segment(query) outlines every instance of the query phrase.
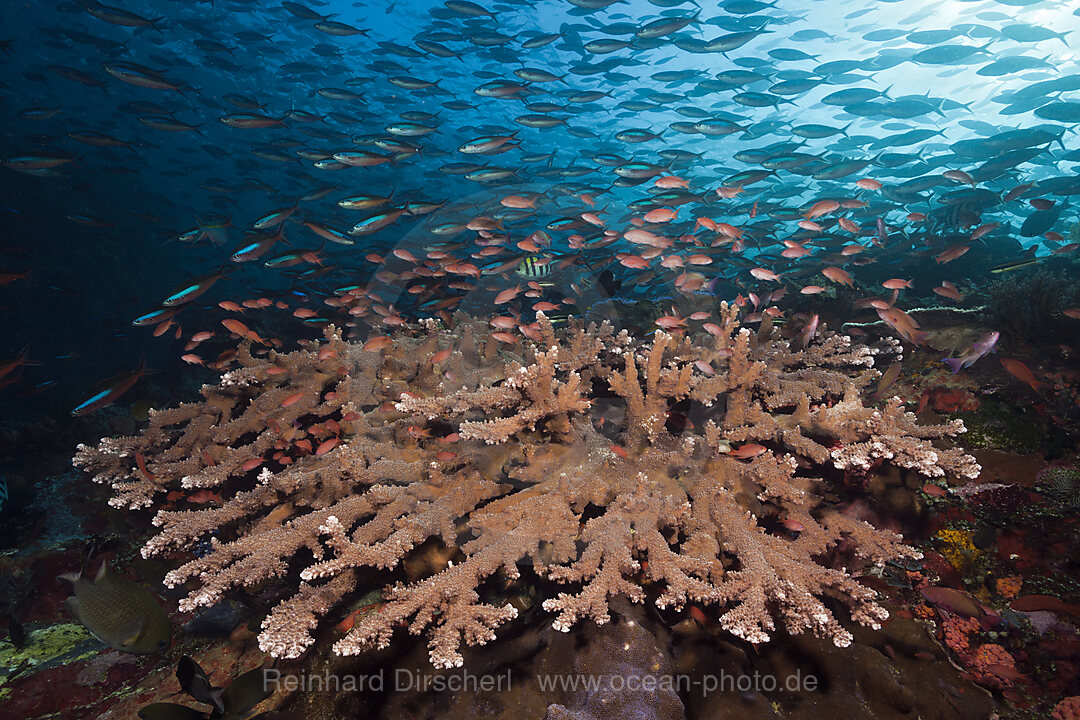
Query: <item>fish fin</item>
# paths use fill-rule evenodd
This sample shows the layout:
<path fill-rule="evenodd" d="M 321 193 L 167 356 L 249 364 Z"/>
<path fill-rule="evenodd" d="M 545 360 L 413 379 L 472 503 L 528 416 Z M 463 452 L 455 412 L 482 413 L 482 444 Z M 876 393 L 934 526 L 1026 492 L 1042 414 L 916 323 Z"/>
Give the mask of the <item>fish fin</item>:
<path fill-rule="evenodd" d="M 963 362 L 962 359 L 956 358 L 945 358 L 942 362 L 949 366 L 952 370 L 953 374 L 957 374 L 963 366 Z"/>
<path fill-rule="evenodd" d="M 101 581 L 109 575 L 108 562 L 103 562 L 98 572 L 95 576 L 94 581 L 96 583 Z M 145 356 L 140 362 L 140 370 L 145 369 L 144 363 L 145 361 Z"/>
<path fill-rule="evenodd" d="M 219 712 L 224 713 L 225 711 L 225 704 L 222 695 L 224 688 L 215 688 L 210 688 L 209 695 L 212 704 Z"/>
<path fill-rule="evenodd" d="M 76 619 L 80 619 L 80 605 L 76 596 L 71 596 L 65 600 L 65 604 L 70 612 Z"/>
<path fill-rule="evenodd" d="M 120 627 L 117 634 L 119 649 L 127 648 L 137 643 L 143 636 L 148 628 L 148 618 L 141 616 L 132 619 L 130 622 Z"/>

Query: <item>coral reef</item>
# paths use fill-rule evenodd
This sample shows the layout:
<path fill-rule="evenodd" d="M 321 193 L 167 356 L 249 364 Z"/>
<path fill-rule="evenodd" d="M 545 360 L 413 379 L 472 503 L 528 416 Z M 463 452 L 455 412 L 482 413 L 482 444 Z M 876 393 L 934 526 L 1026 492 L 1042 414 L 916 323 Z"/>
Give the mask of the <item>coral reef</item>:
<path fill-rule="evenodd" d="M 1038 486 L 1049 499 L 1063 504 L 1066 509 L 1080 508 L 1080 468 L 1075 465 L 1063 464 L 1051 464 L 1040 470 L 1037 479 Z"/>
<path fill-rule="evenodd" d="M 1019 272 L 1006 274 L 991 283 L 986 290 L 988 297 L 986 309 L 990 323 L 1016 342 L 1031 343 L 1052 343 L 1075 333 L 1075 322 L 1062 314 L 1064 310 L 1080 305 L 1080 288 L 1077 284 L 1075 274 L 1067 267 L 1060 272 L 1050 269 L 1040 269 L 1034 272 Z"/>
<path fill-rule="evenodd" d="M 1071 696 L 1063 699 L 1055 706 L 1052 716 L 1052 720 L 1075 720 L 1080 717 L 1080 696 Z"/>
<path fill-rule="evenodd" d="M 980 467 L 947 439 L 965 430 L 961 422 L 920 426 L 895 397 L 878 410 L 861 404 L 860 391 L 879 377 L 874 357 L 899 354 L 896 341 L 860 346 L 842 334 L 825 333 L 801 350 L 791 345 L 767 320 L 752 334 L 725 303 L 709 334 L 692 338 L 657 332 L 646 342 L 605 324 L 556 330 L 540 315 L 536 342 L 516 343 L 461 315 L 451 331 L 433 320 L 364 346 L 344 342 L 332 326 L 324 343 L 259 359 L 244 345 L 236 355 L 240 366 L 202 389 L 203 401 L 153 413 L 142 435 L 101 440 L 97 447 L 80 446 L 75 462 L 113 489 L 112 506 L 133 509 L 155 506 L 158 531 L 143 547 L 144 557 L 198 550 L 165 578 L 171 587 L 195 582 L 181 610 L 213 605 L 230 590 L 275 587 L 285 594 L 263 623 L 260 646 L 277 657 L 298 657 L 310 644 L 321 619 L 372 577 L 386 578 L 421 545 L 443 544 L 446 559 L 420 577 L 386 586 L 379 610 L 362 615 L 333 649 L 342 655 L 388 645 L 396 629 L 427 635 L 431 662 L 440 669 L 461 665 L 460 645 L 486 644 L 518 610 L 484 601 L 528 572 L 566 591 L 549 594 L 543 605 L 564 632 L 583 618 L 606 623 L 610 601 L 620 596 L 680 610 L 691 603 L 716 609 L 722 629 L 756 644 L 768 640 L 778 618 L 792 635 L 807 631 L 844 647 L 852 638 L 824 602 L 846 606 L 853 620 L 874 628 L 887 616 L 873 590 L 818 560 L 843 539 L 849 560 L 876 563 L 919 555 L 898 536 L 831 508 L 815 490 L 830 467 L 858 474 L 885 462 L 933 476 L 976 477 Z M 205 503 L 194 510 L 163 509 L 166 498 Z"/>

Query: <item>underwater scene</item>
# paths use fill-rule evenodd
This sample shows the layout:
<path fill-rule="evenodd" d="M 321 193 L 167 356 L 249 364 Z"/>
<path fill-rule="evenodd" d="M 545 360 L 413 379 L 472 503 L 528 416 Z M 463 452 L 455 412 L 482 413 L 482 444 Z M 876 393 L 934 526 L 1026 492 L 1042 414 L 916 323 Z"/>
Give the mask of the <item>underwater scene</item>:
<path fill-rule="evenodd" d="M 1080 720 L 1080 4 L 1063 0 L 125 0 L 4 0 L 0 15 L 0 720 L 837 720 Z"/>

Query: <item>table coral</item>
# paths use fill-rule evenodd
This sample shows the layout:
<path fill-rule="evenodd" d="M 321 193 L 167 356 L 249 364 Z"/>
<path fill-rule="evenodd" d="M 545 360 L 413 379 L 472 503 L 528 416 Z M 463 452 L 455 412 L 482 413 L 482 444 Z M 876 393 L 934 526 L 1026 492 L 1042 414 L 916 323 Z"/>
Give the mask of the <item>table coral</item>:
<path fill-rule="evenodd" d="M 488 604 L 481 586 L 515 583 L 525 571 L 566 588 L 542 602 L 560 631 L 587 617 L 602 624 L 615 597 L 680 609 L 692 604 L 717 608 L 723 628 L 753 643 L 767 641 L 779 618 L 790 633 L 811 632 L 844 647 L 852 638 L 823 600 L 846 606 L 854 621 L 876 628 L 888 614 L 850 573 L 817 562 L 842 539 L 867 563 L 919 555 L 899 537 L 828 507 L 816 492 L 825 469 L 863 470 L 883 461 L 933 476 L 975 477 L 980 467 L 946 439 L 965 430 L 961 422 L 920 426 L 895 397 L 879 409 L 863 406 L 859 394 L 879 377 L 874 358 L 897 359 L 898 344 L 858 345 L 845 335 L 824 333 L 806 348 L 795 348 L 767 321 L 755 332 L 739 327 L 735 310 L 723 305 L 714 334 L 689 338 L 657 332 L 647 341 L 604 325 L 573 324 L 559 333 L 540 315 L 540 341 L 513 347 L 497 341 L 483 324 L 461 316 L 452 330 L 432 321 L 396 333 L 385 349 L 367 351 L 328 328 L 326 342 L 259 360 L 242 346 L 237 367 L 202 389 L 203 401 L 153 413 L 140 436 L 105 439 L 96 447 L 80 446 L 75 462 L 113 489 L 112 506 L 123 508 L 157 507 L 157 533 L 143 547 L 144 557 L 201 549 L 167 576 L 170 586 L 195 583 L 181 609 L 213 605 L 229 591 L 278 583 L 286 595 L 263 622 L 260 646 L 277 657 L 297 657 L 309 646 L 323 617 L 357 589 L 362 572 L 391 571 L 423 543 L 440 542 L 455 553 L 426 577 L 387 586 L 379 612 L 363 616 L 333 648 L 343 655 L 388 645 L 397 628 L 428 635 L 431 662 L 440 668 L 462 665 L 460 645 L 486 644 L 517 612 L 513 605 Z M 222 504 L 185 511 L 161 509 L 168 493 L 217 492 Z M 676 403 L 685 422 L 670 423 Z"/>

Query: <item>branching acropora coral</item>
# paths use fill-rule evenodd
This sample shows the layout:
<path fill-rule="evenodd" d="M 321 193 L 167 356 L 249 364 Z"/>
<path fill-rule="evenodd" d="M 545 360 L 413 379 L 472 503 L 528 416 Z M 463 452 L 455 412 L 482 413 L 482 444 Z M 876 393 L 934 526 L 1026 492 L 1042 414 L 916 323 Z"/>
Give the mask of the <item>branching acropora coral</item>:
<path fill-rule="evenodd" d="M 157 534 L 142 548 L 145 556 L 177 553 L 201 544 L 201 552 L 168 574 L 168 584 L 195 583 L 182 609 L 213 605 L 232 589 L 254 589 L 276 580 L 287 593 L 262 624 L 260 647 L 278 657 L 298 657 L 310 644 L 321 619 L 357 588 L 361 573 L 394 569 L 423 543 L 440 542 L 454 553 L 440 570 L 386 587 L 380 611 L 363 616 L 333 648 L 343 655 L 388 645 L 397 628 L 428 635 L 431 661 L 442 668 L 461 665 L 460 645 L 486 644 L 517 610 L 486 602 L 479 588 L 519 582 L 526 571 L 565 587 L 542 602 L 557 629 L 568 630 L 581 619 L 607 622 L 609 604 L 617 595 L 679 609 L 690 603 L 717 608 L 723 628 L 753 643 L 767 641 L 779 618 L 790 633 L 809 631 L 845 646 L 852 639 L 822 600 L 845 604 L 854 620 L 875 627 L 887 616 L 873 592 L 842 571 L 814 561 L 844 537 L 872 563 L 918 554 L 898 536 L 834 511 L 815 494 L 815 467 L 864 468 L 885 461 L 932 475 L 975 476 L 980 468 L 958 449 L 937 449 L 930 441 L 963 432 L 963 425 L 919 426 L 895 399 L 878 411 L 859 402 L 860 389 L 876 380 L 875 355 L 897 353 L 897 346 L 863 347 L 844 335 L 827 334 L 804 349 L 795 349 L 767 322 L 755 333 L 739 328 L 734 309 L 723 306 L 714 334 L 690 338 L 657 332 L 646 342 L 602 324 L 556 331 L 540 317 L 541 342 L 510 346 L 492 338 L 484 325 L 460 316 L 453 331 L 431 321 L 396 335 L 389 347 L 372 353 L 347 342 L 331 327 L 324 343 L 258 360 L 242 347 L 238 367 L 202 389 L 203 401 L 155 413 L 140 436 L 104 440 L 95 448 L 81 446 L 74 461 L 114 489 L 114 507 L 156 507 Z M 161 509 L 166 493 L 212 488 L 224 499 L 220 506 L 187 511 Z M 691 419 L 672 422 L 674 406 Z"/>

